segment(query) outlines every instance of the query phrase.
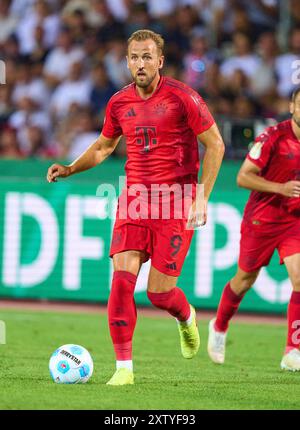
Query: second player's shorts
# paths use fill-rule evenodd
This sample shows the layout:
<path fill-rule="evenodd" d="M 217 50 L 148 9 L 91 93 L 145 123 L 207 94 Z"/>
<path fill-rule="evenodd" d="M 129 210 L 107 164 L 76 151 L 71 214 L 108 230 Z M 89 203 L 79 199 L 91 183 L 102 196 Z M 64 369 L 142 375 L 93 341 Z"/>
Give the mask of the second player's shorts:
<path fill-rule="evenodd" d="M 276 248 L 280 258 L 280 264 L 283 264 L 284 257 L 285 258 L 300 252 L 300 221 L 286 225 L 284 224 L 262 225 L 250 224 L 243 221 L 241 227 L 240 253 L 239 258 L 239 267 L 246 272 L 252 272 L 258 270 L 263 266 L 267 266 L 269 263 Z"/>

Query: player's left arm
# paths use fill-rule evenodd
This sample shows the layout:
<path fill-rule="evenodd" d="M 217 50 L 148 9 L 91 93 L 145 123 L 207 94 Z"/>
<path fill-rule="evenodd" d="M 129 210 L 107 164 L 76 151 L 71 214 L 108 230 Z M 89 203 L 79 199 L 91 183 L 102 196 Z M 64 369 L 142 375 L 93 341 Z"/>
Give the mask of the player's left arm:
<path fill-rule="evenodd" d="M 188 222 L 188 226 L 198 227 L 204 225 L 207 220 L 207 206 L 208 200 L 213 188 L 220 169 L 225 150 L 225 146 L 223 140 L 216 124 L 214 123 L 209 129 L 197 135 L 198 140 L 204 145 L 206 149 L 202 166 L 202 173 L 200 183 L 203 187 L 198 187 L 198 192 L 195 200 L 192 206 Z"/>
<path fill-rule="evenodd" d="M 204 185 L 204 197 L 207 202 L 211 193 L 217 177 L 218 173 L 220 169 L 225 150 L 225 146 L 222 137 L 216 124 L 214 123 L 210 128 L 197 136 L 198 140 L 204 145 L 206 149 L 203 161 L 202 169 L 202 173 L 200 183 Z"/>

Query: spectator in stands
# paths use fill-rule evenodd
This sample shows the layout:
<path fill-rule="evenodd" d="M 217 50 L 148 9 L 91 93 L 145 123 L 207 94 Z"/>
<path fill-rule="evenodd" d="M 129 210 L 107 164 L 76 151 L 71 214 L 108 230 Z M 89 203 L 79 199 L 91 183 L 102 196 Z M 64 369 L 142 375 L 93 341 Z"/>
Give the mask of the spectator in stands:
<path fill-rule="evenodd" d="M 293 91 L 299 84 L 299 67 L 296 62 L 300 60 L 300 27 L 295 27 L 297 28 L 292 29 L 289 40 L 290 48 L 289 52 L 287 52 L 277 57 L 275 64 L 275 71 L 277 75 L 278 81 L 277 89 L 278 93 L 281 97 L 285 97 L 289 98 Z"/>
<path fill-rule="evenodd" d="M 192 33 L 191 42 L 191 49 L 183 58 L 183 64 L 184 68 L 183 77 L 184 82 L 185 82 L 194 89 L 200 91 L 206 88 L 207 78 L 209 71 L 211 65 L 215 63 L 216 57 L 213 52 L 208 50 L 208 42 L 205 33 L 200 29 L 194 29 Z"/>
<path fill-rule="evenodd" d="M 230 79 L 222 80 L 221 81 L 221 86 L 222 90 L 229 94 L 233 97 L 236 97 L 250 94 L 250 80 L 246 75 L 241 69 L 235 69 L 230 76 Z"/>
<path fill-rule="evenodd" d="M 5 124 L 11 115 L 14 111 L 14 107 L 12 103 L 11 98 L 12 86 L 8 84 L 4 85 L 0 85 L 0 128 L 1 130 L 1 125 Z"/>
<path fill-rule="evenodd" d="M 164 21 L 164 30 L 165 46 L 166 50 L 165 55 L 169 63 L 177 64 L 177 67 L 182 67 L 182 61 L 183 53 L 189 51 L 190 47 L 190 37 L 194 28 L 200 24 L 199 18 L 196 10 L 188 5 L 187 6 L 179 7 L 174 14 Z"/>
<path fill-rule="evenodd" d="M 129 71 L 127 67 L 126 54 L 126 44 L 123 39 L 115 38 L 108 43 L 108 50 L 103 59 L 106 70 L 110 80 L 115 87 L 119 89 L 130 82 L 131 82 L 131 77 Z"/>
<path fill-rule="evenodd" d="M 44 131 L 40 126 L 36 125 L 28 125 L 24 131 L 23 139 L 26 139 L 27 143 L 27 149 L 26 156 L 29 157 L 48 158 L 52 158 L 56 156 L 55 148 L 52 148 L 48 143 L 47 137 L 44 132 Z"/>
<path fill-rule="evenodd" d="M 289 119 L 291 115 L 290 112 L 290 99 L 281 97 L 276 99 L 273 105 L 273 109 L 274 109 L 272 117 L 276 119 L 277 122 L 283 121 Z"/>
<path fill-rule="evenodd" d="M 42 78 L 40 77 L 35 77 L 32 72 L 33 68 L 32 64 L 28 62 L 20 62 L 17 67 L 17 71 L 15 87 L 12 96 L 12 100 L 17 108 L 19 103 L 25 97 L 30 99 L 41 109 L 45 110 L 48 108 L 49 98 L 49 93 L 47 88 Z"/>
<path fill-rule="evenodd" d="M 18 22 L 18 18 L 10 13 L 10 0 L 1 0 L 0 5 L 0 46 L 4 44 L 11 35 L 13 35 L 17 27 Z"/>
<path fill-rule="evenodd" d="M 229 83 L 232 78 L 235 71 L 239 70 L 249 79 L 254 78 L 261 63 L 261 61 L 257 55 L 253 51 L 252 43 L 247 35 L 243 33 L 238 32 L 233 35 L 233 46 L 234 52 L 232 56 L 224 61 L 221 66 L 221 74 L 223 79 L 225 83 Z"/>
<path fill-rule="evenodd" d="M 76 124 L 73 129 L 73 134 L 67 154 L 67 158 L 72 161 L 75 159 L 86 150 L 89 145 L 99 137 L 99 130 L 96 129 L 93 119 L 93 116 L 89 109 L 80 109 L 77 114 L 77 121 L 73 124 Z"/>
<path fill-rule="evenodd" d="M 124 23 L 116 19 L 110 11 L 108 7 L 106 2 L 103 1 L 101 8 L 101 13 L 103 22 L 99 28 L 97 28 L 97 37 L 98 41 L 102 44 L 106 44 L 113 38 L 117 38 L 124 41 L 126 38 L 124 27 Z"/>
<path fill-rule="evenodd" d="M 235 98 L 233 105 L 233 114 L 234 118 L 239 119 L 250 119 L 254 117 L 256 112 L 255 105 L 251 100 L 249 97 L 244 96 L 240 96 Z"/>
<path fill-rule="evenodd" d="M 176 7 L 176 3 L 172 0 L 148 0 L 147 3 L 149 14 L 152 18 L 162 20 L 168 19 L 170 15 L 172 15 Z"/>
<path fill-rule="evenodd" d="M 83 12 L 86 18 L 89 13 L 91 9 L 91 3 L 90 1 L 82 0 L 68 0 L 64 5 L 62 8 L 61 12 L 61 16 L 64 23 L 66 24 L 70 16 L 72 15 L 74 11 L 79 10 Z"/>
<path fill-rule="evenodd" d="M 14 35 L 12 35 L 8 37 L 8 38 L 2 46 L 0 52 L 3 60 L 6 61 L 10 59 L 14 61 L 19 61 L 21 58 L 19 47 L 18 38 Z"/>
<path fill-rule="evenodd" d="M 15 131 L 12 127 L 6 126 L 0 133 L 0 157 L 2 158 L 13 159 L 18 159 L 23 157 L 22 153 L 19 147 L 16 130 Z"/>
<path fill-rule="evenodd" d="M 44 63 L 45 60 L 49 52 L 49 49 L 45 46 L 44 42 L 45 32 L 43 26 L 39 25 L 37 25 L 34 30 L 34 46 L 31 52 L 27 57 L 31 62 L 39 62 Z"/>
<path fill-rule="evenodd" d="M 20 101 L 25 97 L 29 99 L 39 108 L 43 110 L 47 110 L 49 102 L 49 94 L 48 89 L 45 84 L 41 77 L 35 77 L 33 73 L 33 65 L 28 62 L 22 62 L 18 64 L 17 71 L 17 78 L 14 90 L 12 96 L 13 103 L 18 107 Z"/>
<path fill-rule="evenodd" d="M 240 32 L 246 34 L 250 37 L 251 35 L 251 24 L 248 16 L 244 8 L 240 5 L 238 1 L 234 0 L 215 0 L 216 4 L 214 16 L 214 20 L 212 24 L 215 35 L 214 39 L 218 42 L 218 45 L 230 41 L 233 33 Z"/>
<path fill-rule="evenodd" d="M 267 31 L 271 31 L 275 29 L 278 22 L 279 6 L 279 0 L 239 0 L 240 5 L 245 11 L 251 23 L 251 28 L 252 34 L 255 40 L 262 33 Z"/>
<path fill-rule="evenodd" d="M 47 49 L 54 47 L 58 35 L 60 24 L 60 18 L 58 14 L 54 13 L 51 3 L 46 0 L 35 0 L 32 7 L 28 9 L 27 13 L 20 20 L 17 30 L 17 35 L 19 40 L 21 53 L 25 55 L 30 55 L 35 48 L 36 41 L 35 38 L 35 30 L 37 26 L 41 26 L 43 30 L 43 46 Z"/>
<path fill-rule="evenodd" d="M 275 32 L 265 32 L 259 36 L 257 46 L 257 51 L 261 59 L 261 63 L 258 68 L 256 76 L 250 81 L 250 93 L 257 101 L 260 107 L 260 115 L 264 117 L 270 117 L 273 115 L 274 111 L 273 107 L 277 97 L 277 86 L 275 70 L 275 63 L 279 50 Z"/>
<path fill-rule="evenodd" d="M 20 98 L 17 105 L 18 109 L 11 115 L 8 122 L 10 126 L 17 130 L 17 135 L 20 146 L 22 153 L 26 154 L 30 154 L 30 142 L 28 138 L 28 128 L 32 127 L 36 127 L 40 129 L 43 134 L 45 141 L 48 140 L 51 129 L 51 124 L 50 119 L 47 113 L 41 109 L 35 100 L 25 95 L 24 97 Z"/>
<path fill-rule="evenodd" d="M 126 22 L 124 25 L 126 37 L 127 38 L 134 32 L 140 29 L 147 28 L 158 33 L 164 33 L 164 26 L 163 21 L 158 21 L 152 17 L 150 15 L 148 10 L 149 8 L 147 3 L 143 2 L 144 3 L 139 3 L 135 4 L 131 7 L 130 14 Z"/>
<path fill-rule="evenodd" d="M 130 7 L 132 3 L 132 0 L 106 0 L 106 4 L 110 12 L 116 21 L 118 21 L 123 22 L 127 20 L 129 16 Z"/>
<path fill-rule="evenodd" d="M 58 38 L 56 46 L 50 53 L 47 58 L 45 63 L 44 70 L 44 74 L 46 81 L 50 88 L 53 88 L 62 82 L 69 75 L 71 67 L 74 63 L 83 61 L 85 54 L 83 49 L 73 44 L 71 32 L 69 28 L 63 27 L 60 32 Z"/>
<path fill-rule="evenodd" d="M 291 15 L 292 25 L 294 27 L 300 27 L 300 13 L 299 0 L 290 0 L 289 3 L 289 7 Z"/>
<path fill-rule="evenodd" d="M 89 105 L 91 89 L 91 79 L 86 74 L 82 62 L 72 63 L 69 74 L 68 79 L 59 85 L 54 92 L 51 98 L 50 106 L 51 114 L 54 120 L 60 119 L 67 115 L 70 110 L 74 108 L 74 106 L 87 106 Z"/>
<path fill-rule="evenodd" d="M 276 79 L 274 67 L 277 55 L 278 55 L 279 49 L 276 37 L 274 32 L 266 32 L 261 34 L 258 40 L 257 49 L 258 53 L 260 57 L 261 61 L 258 67 L 256 75 L 251 80 L 251 91 L 255 97 L 259 97 L 274 93 L 276 90 Z"/>
<path fill-rule="evenodd" d="M 92 74 L 92 87 L 90 97 L 90 104 L 93 112 L 98 118 L 98 122 L 100 119 L 100 115 L 103 119 L 104 110 L 110 97 L 118 90 L 116 88 L 109 79 L 105 68 L 103 64 L 98 64 L 93 67 Z"/>
<path fill-rule="evenodd" d="M 89 4 L 90 6 L 89 10 L 87 14 L 87 20 L 90 27 L 95 28 L 95 29 L 104 25 L 108 11 L 105 0 L 91 0 Z"/>
<path fill-rule="evenodd" d="M 88 32 L 89 28 L 87 21 L 86 15 L 85 11 L 80 8 L 78 8 L 73 11 L 67 15 L 65 16 L 64 21 L 65 25 L 70 29 L 73 42 L 73 43 L 78 44 L 83 44 L 84 42 L 85 37 Z"/>
<path fill-rule="evenodd" d="M 99 42 L 97 37 L 97 33 L 94 29 L 90 29 L 86 34 L 82 46 L 83 51 L 84 49 L 85 56 L 85 60 L 86 66 L 91 70 L 95 64 L 103 62 L 103 59 L 106 52 L 106 45 Z"/>

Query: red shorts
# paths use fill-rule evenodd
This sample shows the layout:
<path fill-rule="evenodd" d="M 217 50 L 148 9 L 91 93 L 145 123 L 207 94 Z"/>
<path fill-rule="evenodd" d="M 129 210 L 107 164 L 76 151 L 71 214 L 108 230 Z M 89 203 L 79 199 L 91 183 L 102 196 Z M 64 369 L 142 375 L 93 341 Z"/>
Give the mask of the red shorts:
<path fill-rule="evenodd" d="M 258 225 L 250 224 L 243 221 L 241 227 L 240 253 L 238 265 L 243 271 L 248 272 L 256 271 L 263 266 L 267 266 L 269 263 L 276 248 L 277 249 L 280 257 L 280 264 L 283 264 L 284 257 L 285 258 L 300 252 L 300 219 L 299 221 L 292 223 L 280 225 L 275 224 L 271 225 L 262 224 Z"/>
<path fill-rule="evenodd" d="M 187 253 L 191 242 L 194 231 L 185 229 L 186 224 L 186 220 L 182 219 L 161 219 L 153 220 L 149 219 L 129 220 L 124 221 L 117 218 L 114 227 L 110 251 L 110 257 L 118 253 L 129 250 L 133 250 L 144 251 L 146 256 L 144 262 L 150 258 L 153 266 L 159 271 L 167 275 L 177 277 L 179 276 Z"/>

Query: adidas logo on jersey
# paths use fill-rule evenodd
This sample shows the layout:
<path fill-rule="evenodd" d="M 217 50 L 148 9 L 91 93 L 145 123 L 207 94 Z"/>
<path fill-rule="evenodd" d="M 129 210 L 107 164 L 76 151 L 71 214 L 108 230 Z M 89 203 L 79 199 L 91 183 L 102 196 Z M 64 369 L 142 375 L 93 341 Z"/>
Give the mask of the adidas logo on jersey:
<path fill-rule="evenodd" d="M 136 114 L 133 108 L 131 108 L 125 115 L 126 118 L 131 117 L 137 116 L 136 115 Z"/>

